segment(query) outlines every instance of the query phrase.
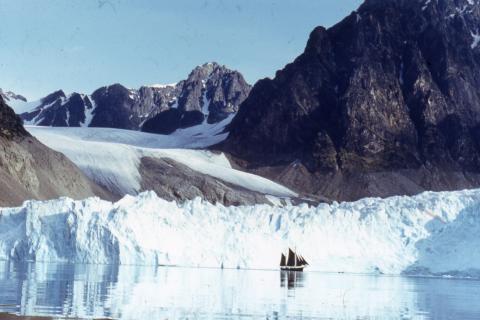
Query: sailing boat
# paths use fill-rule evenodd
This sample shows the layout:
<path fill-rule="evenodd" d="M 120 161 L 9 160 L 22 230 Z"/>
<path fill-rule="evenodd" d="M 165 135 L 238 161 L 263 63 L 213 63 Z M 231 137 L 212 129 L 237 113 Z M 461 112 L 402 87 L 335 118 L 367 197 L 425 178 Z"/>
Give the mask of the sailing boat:
<path fill-rule="evenodd" d="M 290 271 L 303 271 L 304 268 L 309 265 L 305 259 L 300 255 L 299 256 L 296 252 L 289 248 L 287 256 L 287 258 L 282 252 L 281 257 L 280 266 L 281 270 Z"/>

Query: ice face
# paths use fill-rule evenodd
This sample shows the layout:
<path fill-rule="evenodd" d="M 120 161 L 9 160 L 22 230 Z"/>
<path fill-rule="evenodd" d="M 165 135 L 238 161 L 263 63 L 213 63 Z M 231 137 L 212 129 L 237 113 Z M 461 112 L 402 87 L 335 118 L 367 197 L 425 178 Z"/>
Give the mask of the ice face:
<path fill-rule="evenodd" d="M 0 223 L 0 259 L 63 262 L 150 265 L 172 265 L 214 267 L 277 269 L 281 253 L 288 247 L 295 247 L 310 264 L 310 270 L 344 272 L 399 274 L 403 273 L 466 276 L 480 276 L 479 230 L 480 190 L 454 192 L 426 193 L 414 197 L 370 198 L 351 203 L 320 204 L 317 208 L 305 205 L 280 207 L 264 205 L 237 207 L 226 207 L 203 202 L 199 199 L 180 204 L 159 199 L 152 191 L 134 197 L 129 195 L 115 204 L 95 198 L 79 201 L 64 198 L 50 201 L 28 201 L 22 207 L 2 209 Z"/>

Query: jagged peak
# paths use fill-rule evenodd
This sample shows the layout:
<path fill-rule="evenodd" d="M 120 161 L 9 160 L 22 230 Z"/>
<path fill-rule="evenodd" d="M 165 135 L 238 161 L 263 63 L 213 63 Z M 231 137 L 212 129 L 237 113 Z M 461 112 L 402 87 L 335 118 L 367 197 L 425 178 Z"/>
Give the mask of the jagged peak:
<path fill-rule="evenodd" d="M 41 99 L 42 102 L 45 103 L 50 103 L 55 101 L 58 99 L 65 99 L 66 97 L 66 95 L 63 90 L 58 90 L 54 92 Z"/>
<path fill-rule="evenodd" d="M 215 70 L 222 67 L 217 63 L 215 62 L 209 62 L 198 66 L 193 69 L 189 75 L 189 78 L 193 77 L 197 77 L 199 76 L 203 78 L 208 76 L 213 73 L 214 69 Z"/>
<path fill-rule="evenodd" d="M 27 98 L 22 95 L 14 93 L 15 92 L 9 91 L 3 91 L 0 87 L 0 96 L 1 96 L 6 100 L 8 101 L 12 99 L 17 100 L 24 101 L 22 102 L 27 102 Z"/>
<path fill-rule="evenodd" d="M 238 72 L 229 68 L 225 65 L 222 65 L 216 62 L 208 62 L 194 68 L 190 74 L 189 73 L 188 79 L 197 78 L 204 80 L 211 76 L 212 74 L 217 72 L 222 73 L 227 73 Z"/>

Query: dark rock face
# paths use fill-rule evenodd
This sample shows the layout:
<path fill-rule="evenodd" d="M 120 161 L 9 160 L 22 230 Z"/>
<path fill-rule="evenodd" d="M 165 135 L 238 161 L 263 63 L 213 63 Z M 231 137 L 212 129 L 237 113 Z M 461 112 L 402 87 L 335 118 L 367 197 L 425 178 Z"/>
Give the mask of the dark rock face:
<path fill-rule="evenodd" d="M 110 86 L 104 87 L 97 90 L 91 95 L 96 104 L 96 108 L 94 111 L 94 116 L 90 125 L 92 127 L 107 127 L 128 129 L 132 129 L 136 127 L 135 121 L 131 118 L 132 112 L 131 112 L 134 102 L 131 92 L 126 88 L 119 84 L 115 84 Z"/>
<path fill-rule="evenodd" d="M 181 112 L 179 109 L 170 109 L 156 115 L 156 116 L 146 122 L 142 127 L 142 131 L 146 132 L 162 134 L 171 134 L 176 130 L 182 128 L 186 128 L 197 125 L 201 124 L 205 119 L 205 115 L 200 111 L 194 110 Z"/>
<path fill-rule="evenodd" d="M 304 53 L 276 74 L 275 80 L 265 79 L 257 83 L 230 126 L 230 136 L 222 147 L 237 157 L 248 161 L 251 168 L 272 174 L 273 170 L 264 168 L 277 166 L 285 169 L 272 175 L 288 185 L 306 192 L 319 193 L 341 200 L 350 200 L 363 196 L 378 195 L 382 185 L 391 188 L 382 194 L 414 193 L 426 189 L 437 190 L 480 185 L 475 175 L 480 171 L 480 48 L 479 40 L 480 6 L 478 2 L 463 0 L 414 1 L 410 0 L 367 0 L 358 10 L 330 29 L 318 27 L 311 34 Z M 353 182 L 357 191 L 346 195 L 324 185 L 331 184 L 342 189 Z M 394 186 L 395 175 L 400 172 L 405 179 L 404 187 Z M 415 173 L 421 171 L 426 180 L 421 181 Z M 380 172 L 384 173 L 381 180 L 376 178 Z"/>
<path fill-rule="evenodd" d="M 68 98 L 61 89 L 42 99 L 40 105 L 31 112 L 25 113 L 20 116 L 26 121 L 41 126 L 47 126 L 66 127 L 68 126 L 77 127 L 85 125 L 86 121 L 86 115 L 93 110 L 93 106 L 90 97 L 76 93 L 71 94 Z"/>
<path fill-rule="evenodd" d="M 0 137 L 9 139 L 20 138 L 29 136 L 29 135 L 24 128 L 20 117 L 16 115 L 12 109 L 6 105 L 2 96 L 0 96 Z"/>
<path fill-rule="evenodd" d="M 230 70 L 215 63 L 208 63 L 194 69 L 186 80 L 173 85 L 157 86 L 145 86 L 138 89 L 128 89 L 119 84 L 99 88 L 90 96 L 75 93 L 67 97 L 62 91 L 58 91 L 42 99 L 34 110 L 21 115 L 24 120 L 36 125 L 49 126 L 77 126 L 106 127 L 137 130 L 143 130 L 149 132 L 168 134 L 178 129 L 200 124 L 205 121 L 212 123 L 218 122 L 237 112 L 239 104 L 247 97 L 251 87 L 247 84 L 239 72 Z"/>

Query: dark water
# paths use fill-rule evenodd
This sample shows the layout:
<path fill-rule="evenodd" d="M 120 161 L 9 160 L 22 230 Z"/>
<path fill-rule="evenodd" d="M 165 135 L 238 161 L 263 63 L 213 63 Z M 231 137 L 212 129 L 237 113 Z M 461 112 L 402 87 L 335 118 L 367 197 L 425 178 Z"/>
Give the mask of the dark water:
<path fill-rule="evenodd" d="M 345 319 L 480 319 L 480 282 L 468 280 L 414 278 L 318 273 L 289 274 L 276 271 L 258 271 L 146 267 L 124 267 L 44 264 L 16 264 L 0 262 L 0 311 L 24 315 L 47 315 L 89 318 L 94 317 L 105 317 L 129 319 Z"/>

